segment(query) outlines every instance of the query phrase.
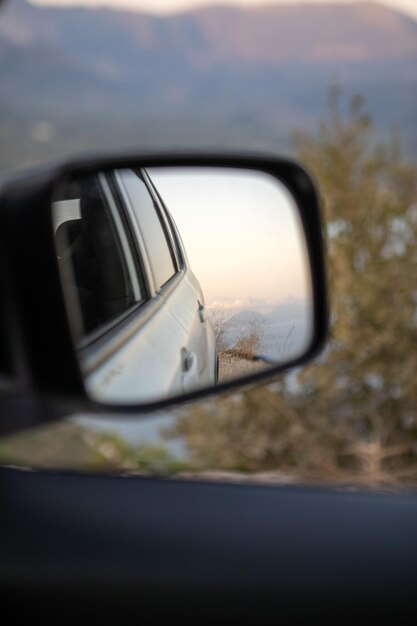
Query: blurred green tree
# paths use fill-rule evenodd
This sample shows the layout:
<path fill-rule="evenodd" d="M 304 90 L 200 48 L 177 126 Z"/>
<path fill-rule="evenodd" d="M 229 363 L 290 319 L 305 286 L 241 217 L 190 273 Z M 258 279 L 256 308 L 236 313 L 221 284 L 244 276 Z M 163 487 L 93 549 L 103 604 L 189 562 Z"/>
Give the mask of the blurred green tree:
<path fill-rule="evenodd" d="M 179 420 L 174 433 L 184 436 L 193 457 L 201 466 L 254 472 L 284 470 L 315 479 L 361 480 L 369 484 L 392 482 L 417 482 L 417 280 L 417 167 L 404 159 L 397 139 L 382 145 L 376 143 L 372 122 L 360 97 L 353 97 L 345 112 L 341 112 L 341 99 L 335 89 L 330 99 L 330 114 L 315 133 L 296 132 L 295 140 L 299 156 L 319 183 L 327 231 L 329 278 L 331 305 L 331 338 L 323 355 L 316 362 L 297 373 L 296 385 L 285 379 L 270 385 L 192 406 Z"/>

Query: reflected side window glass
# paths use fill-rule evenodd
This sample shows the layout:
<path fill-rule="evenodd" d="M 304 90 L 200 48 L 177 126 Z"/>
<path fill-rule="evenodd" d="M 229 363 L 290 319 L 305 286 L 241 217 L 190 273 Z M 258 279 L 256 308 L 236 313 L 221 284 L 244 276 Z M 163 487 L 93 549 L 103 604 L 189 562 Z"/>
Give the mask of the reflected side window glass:
<path fill-rule="evenodd" d="M 107 199 L 103 186 L 105 180 L 102 176 L 85 176 L 67 185 L 53 205 L 55 239 L 58 259 L 67 294 L 79 310 L 82 321 L 80 335 L 88 334 L 114 320 L 127 311 L 141 299 L 139 285 L 129 271 L 128 260 L 118 232 L 117 215 L 112 215 L 108 201 L 109 197 L 107 187 Z"/>
<path fill-rule="evenodd" d="M 157 207 L 146 185 L 139 175 L 131 170 L 120 170 L 118 174 L 141 233 L 142 244 L 149 261 L 156 292 L 177 272 L 174 255 L 168 239 Z"/>
<path fill-rule="evenodd" d="M 185 254 L 182 240 L 172 216 L 164 202 L 164 201 L 149 175 L 148 171 L 143 170 L 144 178 L 149 186 L 151 187 L 153 196 L 156 200 L 164 227 L 171 245 L 171 249 L 174 251 L 175 259 L 177 267 L 181 269 L 185 267 Z"/>

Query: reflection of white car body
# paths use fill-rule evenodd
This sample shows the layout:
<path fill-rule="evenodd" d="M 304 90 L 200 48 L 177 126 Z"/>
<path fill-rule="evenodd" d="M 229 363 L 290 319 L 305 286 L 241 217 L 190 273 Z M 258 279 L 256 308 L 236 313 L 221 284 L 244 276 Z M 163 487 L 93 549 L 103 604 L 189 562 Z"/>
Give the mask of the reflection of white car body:
<path fill-rule="evenodd" d="M 67 294 L 74 316 L 79 313 L 78 331 L 80 360 L 87 388 L 91 396 L 102 401 L 121 402 L 159 399 L 215 383 L 217 376 L 217 357 L 214 333 L 205 313 L 202 290 L 188 263 L 185 251 L 175 224 L 145 171 L 121 170 L 85 178 L 69 186 L 61 195 L 54 208 L 57 249 Z"/>

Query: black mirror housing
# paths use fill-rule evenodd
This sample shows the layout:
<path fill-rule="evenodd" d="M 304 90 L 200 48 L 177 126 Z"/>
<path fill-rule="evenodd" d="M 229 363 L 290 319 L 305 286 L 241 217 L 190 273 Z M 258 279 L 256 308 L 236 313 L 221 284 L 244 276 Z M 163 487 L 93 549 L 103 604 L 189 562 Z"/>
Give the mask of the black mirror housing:
<path fill-rule="evenodd" d="M 324 252 L 324 237 L 317 192 L 311 176 L 295 161 L 264 155 L 195 154 L 120 155 L 85 158 L 57 164 L 18 176 L 4 183 L 0 189 L 0 243 L 2 251 L 1 286 L 1 299 L 5 304 L 3 312 L 4 342 L 11 377 L 29 397 L 46 398 L 56 407 L 53 414 L 59 417 L 75 410 L 102 412 L 113 412 L 136 415 L 234 388 L 243 384 L 253 384 L 269 379 L 291 368 L 301 366 L 320 352 L 327 337 L 328 325 L 328 309 Z M 67 181 L 98 172 L 104 173 L 123 169 L 169 168 L 221 168 L 237 170 L 251 170 L 266 174 L 284 184 L 295 200 L 303 230 L 310 264 L 313 320 L 311 340 L 303 353 L 286 363 L 273 363 L 268 370 L 251 374 L 239 379 L 222 382 L 215 387 L 187 391 L 180 396 L 129 404 L 99 402 L 88 396 L 74 344 L 74 328 L 56 257 L 56 243 L 51 222 L 51 206 L 58 188 Z M 17 422 L 13 429 L 20 428 Z"/>

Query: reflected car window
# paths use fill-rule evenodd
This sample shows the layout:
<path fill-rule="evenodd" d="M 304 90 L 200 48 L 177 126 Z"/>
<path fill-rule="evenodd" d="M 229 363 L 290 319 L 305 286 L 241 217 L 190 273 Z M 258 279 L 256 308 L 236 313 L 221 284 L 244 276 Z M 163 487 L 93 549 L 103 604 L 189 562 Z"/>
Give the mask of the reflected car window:
<path fill-rule="evenodd" d="M 54 203 L 55 238 L 60 268 L 67 278 L 66 283 L 71 291 L 74 304 L 79 306 L 84 333 L 89 333 L 121 315 L 142 298 L 139 283 L 133 279 L 128 267 L 125 248 L 122 244 L 114 218 L 111 214 L 102 183 L 98 176 L 87 176 L 70 185 L 62 192 L 60 200 Z"/>
<path fill-rule="evenodd" d="M 137 221 L 141 233 L 143 245 L 150 263 L 156 292 L 176 273 L 176 267 L 172 250 L 169 243 L 157 208 L 143 180 L 134 172 L 130 170 L 122 170 L 118 172 L 119 178 L 128 198 L 129 203 Z"/>

